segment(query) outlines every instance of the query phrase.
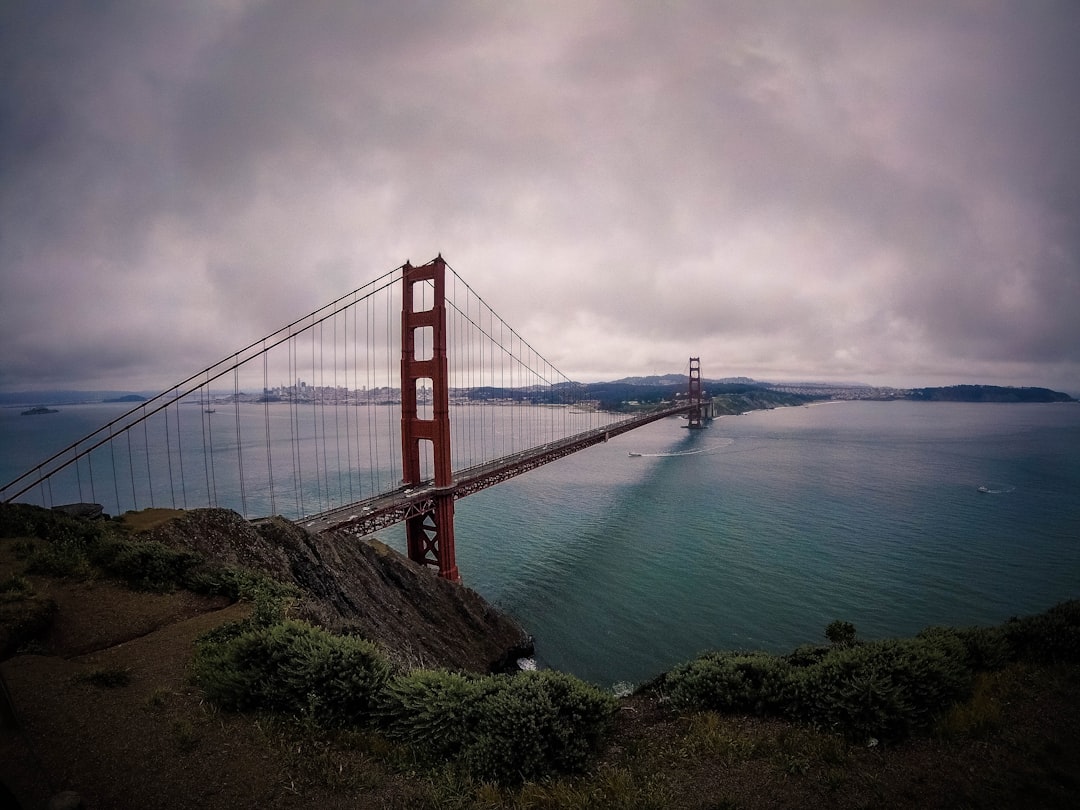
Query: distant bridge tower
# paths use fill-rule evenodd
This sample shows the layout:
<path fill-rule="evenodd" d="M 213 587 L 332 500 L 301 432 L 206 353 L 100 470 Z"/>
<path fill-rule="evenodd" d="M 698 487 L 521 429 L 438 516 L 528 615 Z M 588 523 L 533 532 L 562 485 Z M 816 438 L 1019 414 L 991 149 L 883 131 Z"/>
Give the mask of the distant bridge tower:
<path fill-rule="evenodd" d="M 687 427 L 691 429 L 702 429 L 703 425 L 703 410 L 700 365 L 700 358 L 692 356 L 689 360 L 689 378 L 688 399 L 691 406 L 687 413 L 688 417 Z"/>
<path fill-rule="evenodd" d="M 431 442 L 435 491 L 432 509 L 406 519 L 407 550 L 410 560 L 437 569 L 439 576 L 452 581 L 460 581 L 455 555 L 453 518 L 454 503 L 449 412 L 449 396 L 445 291 L 445 262 L 440 255 L 427 264 L 416 268 L 406 261 L 403 271 L 401 386 L 401 426 L 403 481 L 407 486 L 421 483 L 421 441 Z M 431 380 L 433 414 L 431 419 L 419 419 L 417 397 L 420 380 Z M 414 286 L 424 282 L 432 282 L 434 299 L 430 309 L 416 311 L 418 301 L 414 296 Z M 431 357 L 417 358 L 416 331 L 430 328 Z"/>

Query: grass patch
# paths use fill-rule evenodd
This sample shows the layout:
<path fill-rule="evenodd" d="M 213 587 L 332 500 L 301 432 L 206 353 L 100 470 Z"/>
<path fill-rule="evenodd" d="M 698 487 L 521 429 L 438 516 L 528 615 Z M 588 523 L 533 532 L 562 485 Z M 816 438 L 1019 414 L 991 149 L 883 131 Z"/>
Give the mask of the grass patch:
<path fill-rule="evenodd" d="M 149 508 L 137 511 L 129 511 L 120 517 L 119 522 L 126 528 L 136 532 L 154 529 L 184 514 L 182 510 L 163 508 Z"/>
<path fill-rule="evenodd" d="M 757 736 L 747 734 L 728 717 L 713 710 L 690 715 L 685 719 L 686 727 L 683 733 L 676 753 L 679 758 L 693 760 L 706 758 L 730 765 L 751 760 L 762 755 L 761 742 Z"/>
<path fill-rule="evenodd" d="M 164 687 L 157 687 L 148 695 L 145 702 L 148 709 L 159 710 L 164 708 L 168 703 L 173 694 L 172 690 Z"/>
<path fill-rule="evenodd" d="M 36 594 L 28 582 L 22 576 L 16 576 L 4 582 L 8 588 L 0 593 L 0 660 L 18 651 L 29 651 L 30 647 L 48 632 L 57 613 L 57 603 L 53 600 Z"/>
<path fill-rule="evenodd" d="M 6 600 L 15 599 L 19 599 L 33 594 L 33 588 L 30 582 L 23 575 L 13 575 L 6 579 L 0 582 L 0 599 Z"/>
<path fill-rule="evenodd" d="M 190 752 L 196 749 L 201 743 L 201 737 L 191 720 L 185 718 L 174 721 L 172 726 L 173 738 L 177 748 L 182 752 Z"/>
<path fill-rule="evenodd" d="M 955 705 L 941 718 L 935 730 L 939 736 L 946 738 L 973 737 L 983 737 L 998 730 L 1003 720 L 1003 699 L 1009 690 L 1009 683 L 1015 675 L 1011 671 L 979 673 L 976 677 L 971 696 L 966 700 Z"/>

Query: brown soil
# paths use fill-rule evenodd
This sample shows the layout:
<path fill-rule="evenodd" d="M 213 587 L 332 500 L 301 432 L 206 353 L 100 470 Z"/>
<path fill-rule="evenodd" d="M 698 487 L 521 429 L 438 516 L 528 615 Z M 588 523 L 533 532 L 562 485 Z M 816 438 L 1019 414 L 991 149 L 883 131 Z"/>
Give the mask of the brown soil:
<path fill-rule="evenodd" d="M 51 796 L 68 789 L 80 794 L 87 808 L 382 807 L 397 804 L 396 795 L 407 795 L 381 767 L 374 767 L 377 785 L 366 805 L 339 784 L 312 784 L 309 755 L 293 747 L 306 741 L 285 723 L 256 717 L 221 713 L 205 701 L 187 675 L 197 638 L 213 627 L 245 616 L 249 607 L 181 592 L 165 595 L 134 593 L 105 582 L 67 584 L 30 578 L 35 588 L 48 591 L 59 605 L 53 630 L 38 649 L 0 662 L 0 670 L 10 703 L 0 734 L 0 778 L 24 808 L 45 808 Z M 362 752 L 342 750 L 342 767 L 361 773 L 373 771 Z M 95 676 L 114 676 L 123 673 L 123 683 L 111 686 L 95 682 Z M 336 756 L 328 747 L 324 758 Z"/>

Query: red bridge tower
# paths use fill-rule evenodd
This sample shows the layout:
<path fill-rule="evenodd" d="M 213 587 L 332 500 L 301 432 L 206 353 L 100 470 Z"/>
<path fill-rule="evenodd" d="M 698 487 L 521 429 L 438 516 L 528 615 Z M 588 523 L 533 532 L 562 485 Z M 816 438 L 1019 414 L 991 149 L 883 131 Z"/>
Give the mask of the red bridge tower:
<path fill-rule="evenodd" d="M 689 360 L 689 380 L 688 399 L 691 406 L 687 413 L 688 419 L 687 427 L 691 429 L 699 429 L 703 427 L 703 414 L 700 363 L 700 358 L 692 356 Z"/>
<path fill-rule="evenodd" d="M 430 442 L 433 462 L 435 491 L 432 509 L 406 520 L 407 550 L 411 560 L 437 569 L 439 576 L 452 581 L 460 581 L 455 555 L 453 520 L 454 502 L 450 436 L 445 293 L 445 263 L 440 254 L 432 262 L 416 268 L 407 261 L 403 268 L 402 346 L 401 373 L 401 422 L 403 481 L 407 486 L 421 483 L 421 442 Z M 431 380 L 432 419 L 423 419 L 418 416 L 417 385 L 420 380 Z M 431 308 L 418 312 L 414 286 L 424 282 L 432 282 L 434 298 Z M 416 331 L 430 328 L 431 357 L 417 358 Z"/>

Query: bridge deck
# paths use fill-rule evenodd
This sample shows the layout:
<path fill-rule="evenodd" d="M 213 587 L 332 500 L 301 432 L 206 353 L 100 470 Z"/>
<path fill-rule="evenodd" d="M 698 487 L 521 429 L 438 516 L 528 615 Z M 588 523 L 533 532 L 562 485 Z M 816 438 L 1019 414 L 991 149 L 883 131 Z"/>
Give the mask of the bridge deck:
<path fill-rule="evenodd" d="M 430 480 L 310 516 L 299 524 L 314 533 L 343 532 L 359 535 L 368 535 L 415 516 L 425 514 L 434 509 L 436 495 L 451 492 L 455 499 L 471 494 L 573 453 L 644 425 L 689 410 L 693 405 L 681 404 L 630 418 L 618 423 L 589 431 L 456 472 L 451 486 L 437 490 Z"/>

